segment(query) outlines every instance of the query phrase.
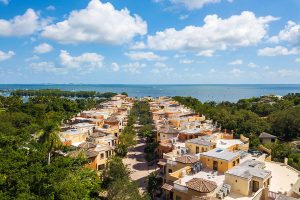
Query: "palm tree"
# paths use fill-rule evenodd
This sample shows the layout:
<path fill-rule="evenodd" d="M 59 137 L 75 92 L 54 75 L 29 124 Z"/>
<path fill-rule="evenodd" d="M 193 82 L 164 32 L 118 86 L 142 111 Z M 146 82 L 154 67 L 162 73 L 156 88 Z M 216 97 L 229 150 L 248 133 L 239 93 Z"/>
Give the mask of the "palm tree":
<path fill-rule="evenodd" d="M 51 162 L 51 155 L 53 151 L 53 150 L 57 149 L 62 145 L 58 134 L 60 130 L 60 126 L 58 124 L 54 123 L 49 123 L 51 124 L 46 124 L 46 125 L 43 130 L 42 130 L 38 133 L 40 134 L 39 141 L 47 146 L 48 146 L 48 166 Z"/>

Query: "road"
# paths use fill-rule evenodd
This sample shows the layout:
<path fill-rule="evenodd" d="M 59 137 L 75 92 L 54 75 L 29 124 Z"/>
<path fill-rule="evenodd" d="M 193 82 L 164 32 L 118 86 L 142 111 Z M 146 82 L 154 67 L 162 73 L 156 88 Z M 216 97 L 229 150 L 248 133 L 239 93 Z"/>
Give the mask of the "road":
<path fill-rule="evenodd" d="M 132 173 L 131 174 L 131 179 L 137 182 L 139 186 L 140 192 L 144 192 L 146 190 L 147 184 L 146 179 L 147 177 L 150 173 L 155 171 L 155 166 L 148 166 L 147 162 L 144 157 L 145 156 L 144 151 L 144 149 L 146 144 L 144 139 L 138 139 L 137 141 L 137 145 L 134 145 L 136 146 L 130 148 L 126 158 L 123 159 L 123 163 L 128 166 Z"/>

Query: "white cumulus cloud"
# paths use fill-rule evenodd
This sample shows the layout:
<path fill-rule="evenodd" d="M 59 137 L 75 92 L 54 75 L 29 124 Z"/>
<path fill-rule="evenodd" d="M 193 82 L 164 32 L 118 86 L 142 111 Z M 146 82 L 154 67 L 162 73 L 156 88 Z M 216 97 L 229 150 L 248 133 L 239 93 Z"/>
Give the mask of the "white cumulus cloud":
<path fill-rule="evenodd" d="M 270 38 L 270 41 L 273 42 L 277 43 L 281 41 L 286 41 L 291 43 L 295 45 L 300 45 L 300 24 L 298 24 L 292 21 L 288 21 L 288 22 L 284 29 L 280 31 L 278 35 Z"/>
<path fill-rule="evenodd" d="M 118 72 L 120 68 L 118 64 L 114 62 L 114 63 L 111 64 L 112 70 L 116 72 L 117 70 Z"/>
<path fill-rule="evenodd" d="M 147 24 L 142 18 L 137 15 L 131 16 L 128 9 L 116 10 L 111 3 L 103 3 L 98 0 L 91 0 L 86 9 L 72 11 L 66 20 L 45 27 L 42 33 L 43 37 L 52 39 L 62 43 L 72 43 L 91 42 L 115 44 L 122 44 L 130 41 L 137 35 L 145 35 L 147 32 Z"/>
<path fill-rule="evenodd" d="M 214 54 L 214 50 L 202 50 L 204 51 L 200 51 L 197 55 L 197 56 L 212 57 Z"/>
<path fill-rule="evenodd" d="M 151 71 L 152 73 L 159 74 L 168 74 L 173 71 L 174 71 L 174 68 L 170 67 L 169 67 L 164 63 L 160 62 L 156 62 L 154 65 L 154 67 Z"/>
<path fill-rule="evenodd" d="M 47 43 L 41 43 L 43 44 L 39 44 L 39 45 L 34 47 L 34 52 L 40 54 L 44 54 L 52 51 L 53 49 L 53 47 Z"/>
<path fill-rule="evenodd" d="M 0 19 L 0 36 L 6 36 L 4 37 L 13 36 L 19 36 L 30 35 L 34 33 L 36 31 L 40 29 L 43 23 L 39 18 L 38 14 L 32 9 L 29 9 L 22 15 L 15 16 L 13 19 L 8 20 Z"/>
<path fill-rule="evenodd" d="M 52 5 L 49 5 L 46 9 L 46 10 L 51 11 L 57 10 L 56 9 L 56 7 Z"/>
<path fill-rule="evenodd" d="M 252 62 L 251 61 L 248 65 L 248 67 L 253 68 L 259 68 L 259 65 L 256 64 Z"/>
<path fill-rule="evenodd" d="M 132 62 L 134 63 L 129 63 L 124 65 L 124 71 L 132 74 L 140 74 L 142 69 L 146 67 L 146 64 L 145 64 L 138 62 Z"/>
<path fill-rule="evenodd" d="M 152 52 L 138 51 L 140 52 L 135 51 L 133 52 L 125 53 L 126 56 L 133 60 L 140 60 L 157 61 L 162 61 L 167 59 L 167 57 L 160 56 Z"/>
<path fill-rule="evenodd" d="M 179 61 L 181 64 L 192 64 L 194 61 L 195 60 L 187 59 L 183 59 Z"/>
<path fill-rule="evenodd" d="M 171 2 L 172 3 L 176 5 L 182 5 L 184 6 L 189 10 L 199 9 L 203 7 L 205 4 L 216 3 L 220 2 L 222 0 L 170 0 Z"/>
<path fill-rule="evenodd" d="M 78 56 L 74 56 L 70 55 L 70 53 L 62 49 L 59 56 L 60 62 L 59 64 L 52 62 L 43 61 L 30 63 L 29 66 L 35 71 L 41 71 L 57 73 L 67 73 L 71 70 L 75 70 L 80 72 L 83 73 L 90 73 L 95 70 L 101 68 L 103 65 L 104 58 L 102 55 L 94 53 L 84 53 Z"/>
<path fill-rule="evenodd" d="M 103 66 L 103 62 L 104 58 L 102 55 L 95 53 L 83 53 L 82 55 L 78 56 L 71 56 L 68 51 L 62 50 L 61 51 L 59 56 L 62 65 L 68 68 L 75 68 L 79 69 L 84 68 L 89 68 L 88 70 L 95 68 L 99 68 Z"/>
<path fill-rule="evenodd" d="M 55 64 L 56 63 L 43 61 L 42 62 L 38 62 L 30 63 L 29 66 L 31 69 L 37 72 L 47 72 L 56 73 L 60 74 L 60 73 L 64 74 L 67 73 L 68 70 L 66 68 L 60 67 L 56 67 Z"/>
<path fill-rule="evenodd" d="M 244 11 L 239 15 L 234 15 L 224 20 L 216 15 L 209 15 L 205 17 L 203 26 L 187 26 L 181 30 L 177 30 L 174 28 L 169 28 L 159 32 L 154 35 L 148 36 L 147 41 L 147 45 L 150 49 L 161 50 L 193 50 L 197 51 L 210 50 L 225 50 L 230 48 L 235 49 L 241 47 L 245 47 L 258 44 L 267 34 L 267 28 L 269 23 L 278 19 L 272 16 L 256 17 L 254 13 L 248 11 Z"/>
<path fill-rule="evenodd" d="M 231 65 L 239 65 L 243 64 L 243 60 L 239 59 L 232 61 L 227 64 Z"/>
<path fill-rule="evenodd" d="M 0 61 L 2 61 L 7 60 L 11 58 L 15 55 L 14 51 L 12 51 L 4 52 L 0 50 Z"/>
<path fill-rule="evenodd" d="M 258 55 L 261 56 L 281 56 L 294 55 L 300 52 L 299 51 L 297 48 L 294 48 L 290 49 L 290 50 L 285 47 L 281 46 L 277 46 L 275 47 L 268 47 L 261 49 L 258 50 Z"/>
<path fill-rule="evenodd" d="M 241 76 L 244 72 L 237 68 L 234 69 L 229 72 L 234 76 L 237 77 Z"/>

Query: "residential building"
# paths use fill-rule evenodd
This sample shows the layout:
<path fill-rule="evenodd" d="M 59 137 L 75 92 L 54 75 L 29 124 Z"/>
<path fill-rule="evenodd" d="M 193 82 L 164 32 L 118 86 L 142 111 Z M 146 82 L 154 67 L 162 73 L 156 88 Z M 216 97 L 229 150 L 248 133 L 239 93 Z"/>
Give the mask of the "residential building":
<path fill-rule="evenodd" d="M 240 163 L 240 153 L 236 152 L 232 152 L 226 149 L 216 148 L 212 150 L 206 152 L 200 153 L 200 159 L 203 166 L 212 170 L 218 171 L 219 172 L 224 173 L 228 170 L 237 165 Z"/>
<path fill-rule="evenodd" d="M 262 144 L 270 143 L 274 143 L 276 141 L 277 137 L 268 133 L 264 132 L 263 132 L 259 135 L 259 139 Z"/>
<path fill-rule="evenodd" d="M 258 161 L 254 160 L 247 160 L 239 165 L 232 168 L 228 170 L 225 174 L 225 183 L 231 185 L 231 191 L 247 196 L 251 195 L 252 193 L 256 193 L 259 189 L 264 188 L 268 188 L 270 184 L 271 180 L 271 171 L 265 170 L 265 163 L 263 162 Z"/>

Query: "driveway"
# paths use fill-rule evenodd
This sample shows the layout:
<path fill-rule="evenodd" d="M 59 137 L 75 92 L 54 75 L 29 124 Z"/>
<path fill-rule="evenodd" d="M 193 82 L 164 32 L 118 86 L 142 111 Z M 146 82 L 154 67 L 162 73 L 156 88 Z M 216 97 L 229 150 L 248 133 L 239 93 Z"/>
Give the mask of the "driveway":
<path fill-rule="evenodd" d="M 137 182 L 139 186 L 140 192 L 142 192 L 146 191 L 147 183 L 147 176 L 151 173 L 155 171 L 155 166 L 148 166 L 147 162 L 144 157 L 145 156 L 144 151 L 145 145 L 145 140 L 143 139 L 138 139 L 137 141 L 137 145 L 134 145 L 136 146 L 130 148 L 126 158 L 123 159 L 123 163 L 128 166 L 132 173 L 131 174 L 131 179 Z"/>

